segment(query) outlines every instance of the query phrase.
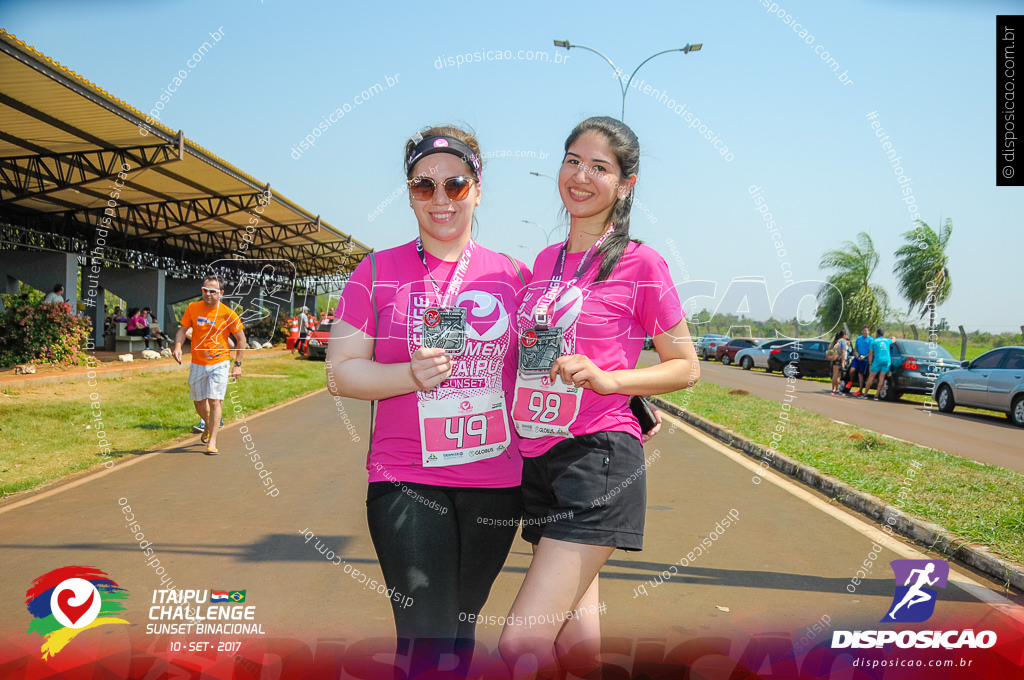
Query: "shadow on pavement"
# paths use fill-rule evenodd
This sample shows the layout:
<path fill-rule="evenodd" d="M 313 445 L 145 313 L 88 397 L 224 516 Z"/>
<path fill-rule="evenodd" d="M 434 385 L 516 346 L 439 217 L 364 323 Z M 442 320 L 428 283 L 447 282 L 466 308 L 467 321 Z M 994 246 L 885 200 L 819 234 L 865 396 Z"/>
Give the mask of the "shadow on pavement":
<path fill-rule="evenodd" d="M 161 543 L 158 548 L 159 553 L 169 553 L 216 557 L 234 557 L 241 562 L 315 562 L 328 560 L 315 548 L 314 540 L 307 545 L 302 535 L 280 534 L 270 534 L 263 537 L 256 542 L 248 545 L 200 544 L 185 544 Z M 140 551 L 136 543 L 66 543 L 62 544 L 0 544 L 0 549 L 18 549 L 48 551 L 112 551 L 131 552 Z M 377 564 L 378 560 L 345 556 L 345 550 L 354 539 L 348 536 L 321 536 L 316 539 L 343 559 L 350 563 Z"/>

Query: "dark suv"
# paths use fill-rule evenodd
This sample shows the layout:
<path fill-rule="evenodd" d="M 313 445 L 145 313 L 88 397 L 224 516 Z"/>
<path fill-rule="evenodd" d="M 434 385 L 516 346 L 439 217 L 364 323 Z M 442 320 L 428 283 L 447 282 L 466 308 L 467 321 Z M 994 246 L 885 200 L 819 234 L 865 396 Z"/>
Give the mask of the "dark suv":
<path fill-rule="evenodd" d="M 772 371 L 781 371 L 785 376 L 806 377 L 830 377 L 830 363 L 825 357 L 829 343 L 823 340 L 809 339 L 807 340 L 796 340 L 792 342 L 772 349 L 768 358 L 768 368 Z"/>

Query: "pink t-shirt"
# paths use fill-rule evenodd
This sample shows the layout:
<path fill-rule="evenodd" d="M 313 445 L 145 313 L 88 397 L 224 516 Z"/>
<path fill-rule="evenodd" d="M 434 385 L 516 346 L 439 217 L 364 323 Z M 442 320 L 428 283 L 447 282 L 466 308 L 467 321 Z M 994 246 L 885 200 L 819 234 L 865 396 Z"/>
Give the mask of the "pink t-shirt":
<path fill-rule="evenodd" d="M 467 338 L 465 352 L 453 358 L 453 373 L 438 389 L 443 398 L 466 398 L 497 391 L 505 393 L 507 408 L 510 412 L 517 360 L 514 320 L 523 283 L 507 256 L 476 246 L 456 304 L 467 309 Z M 359 264 L 343 291 L 335 316 L 376 339 L 375 360 L 382 363 L 406 363 L 421 345 L 423 309 L 437 303 L 437 296 L 413 242 L 376 253 L 376 304 L 379 317 L 375 318 L 371 295 L 371 265 L 369 256 Z M 512 440 L 507 451 L 492 458 L 455 466 L 429 467 L 422 466 L 418 403 L 420 396 L 416 392 L 378 401 L 370 454 L 367 461 L 370 482 L 399 481 L 458 487 L 502 488 L 520 485 L 522 466 L 518 438 L 509 419 Z M 444 293 L 457 263 L 440 260 L 427 253 L 426 260 L 434 279 Z M 524 264 L 517 261 L 526 282 L 531 274 Z"/>
<path fill-rule="evenodd" d="M 685 317 L 665 261 L 658 252 L 648 246 L 630 242 L 608 279 L 593 284 L 602 260 L 597 258 L 578 283 L 563 292 L 553 306 L 551 325 L 563 327 L 563 355 L 580 354 L 587 356 L 602 370 L 635 369 L 642 347 L 645 333 L 653 337 L 672 328 Z M 591 390 L 583 390 L 579 414 L 569 431 L 576 436 L 602 431 L 620 431 L 642 436 L 639 425 L 629 407 L 630 396 L 623 395 L 600 395 Z M 533 312 L 540 297 L 546 291 L 553 275 L 562 243 L 544 249 L 538 256 L 534 266 L 534 276 L 523 298 L 517 317 L 519 333 L 534 327 Z M 558 437 L 543 437 L 535 439 L 520 438 L 520 450 L 523 456 L 532 457 L 540 455 L 564 439 Z M 567 254 L 562 280 L 566 282 L 573 276 L 585 252 Z"/>

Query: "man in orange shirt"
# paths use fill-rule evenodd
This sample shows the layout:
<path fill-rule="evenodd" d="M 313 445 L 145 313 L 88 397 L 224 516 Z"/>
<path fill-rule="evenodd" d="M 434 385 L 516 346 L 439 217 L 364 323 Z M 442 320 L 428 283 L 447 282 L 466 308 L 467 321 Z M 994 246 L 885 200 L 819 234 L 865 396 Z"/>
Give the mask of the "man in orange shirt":
<path fill-rule="evenodd" d="M 247 345 L 242 323 L 235 312 L 219 301 L 224 288 L 218 276 L 212 275 L 204 279 L 202 289 L 202 300 L 191 303 L 185 311 L 175 337 L 173 356 L 177 362 L 181 364 L 182 346 L 188 329 L 192 328 L 191 368 L 189 378 L 190 396 L 200 417 L 206 422 L 207 426 L 200 440 L 207 444 L 206 454 L 213 455 L 219 453 L 216 443 L 229 376 L 229 357 L 228 336 L 233 335 L 235 339 L 234 361 L 230 371 L 230 377 L 236 380 L 241 376 L 241 354 Z"/>

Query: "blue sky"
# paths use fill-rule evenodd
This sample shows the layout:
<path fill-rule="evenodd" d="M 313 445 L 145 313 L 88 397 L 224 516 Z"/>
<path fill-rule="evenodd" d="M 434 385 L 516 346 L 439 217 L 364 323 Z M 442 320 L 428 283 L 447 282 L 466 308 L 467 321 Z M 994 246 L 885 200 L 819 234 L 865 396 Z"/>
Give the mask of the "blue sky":
<path fill-rule="evenodd" d="M 560 203 L 553 182 L 529 171 L 555 175 L 567 132 L 586 115 L 619 115 L 621 96 L 610 66 L 593 53 L 553 47 L 556 37 L 601 50 L 628 73 L 653 52 L 702 41 L 701 52 L 665 54 L 649 62 L 635 77 L 676 101 L 676 110 L 639 89 L 629 90 L 625 118 L 641 139 L 643 155 L 632 233 L 663 253 L 675 277 L 716 281 L 719 299 L 735 277 L 764 277 L 771 298 L 785 285 L 784 264 L 795 281 L 824 278 L 817 265 L 823 252 L 867 230 L 883 256 L 875 279 L 904 310 L 891 270 L 902 233 L 913 227 L 901 187 L 867 116 L 872 111 L 897 154 L 922 218 L 935 228 L 948 217 L 954 224 L 950 263 L 954 293 L 938 314 L 971 330 L 1016 331 L 1024 319 L 1019 283 L 1024 245 L 1024 188 L 995 187 L 995 15 L 1024 13 L 1024 2 L 816 2 L 789 0 L 774 3 L 794 19 L 779 18 L 760 0 L 719 3 L 478 3 L 449 12 L 439 3 L 308 3 L 249 0 L 242 2 L 7 2 L 0 5 L 0 26 L 143 112 L 151 110 L 174 75 L 205 40 L 213 45 L 165 104 L 160 120 L 378 250 L 407 242 L 416 230 L 405 196 L 391 193 L 403 183 L 401 157 L 405 139 L 426 125 L 454 121 L 476 130 L 486 159 L 478 241 L 532 263 L 546 236 L 530 220 L 555 229 Z M 753 185 L 774 217 L 785 253 L 781 255 L 756 209 Z M 293 150 L 331 111 L 345 110 L 308 148 Z M 448 67 L 444 61 L 476 52 L 482 60 Z M 354 98 L 390 79 L 393 85 L 356 104 Z M 814 48 L 838 62 L 843 83 Z M 713 139 L 705 139 L 686 114 L 698 118 Z M 813 42 L 792 29 L 799 22 Z"/>

